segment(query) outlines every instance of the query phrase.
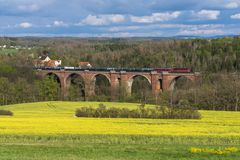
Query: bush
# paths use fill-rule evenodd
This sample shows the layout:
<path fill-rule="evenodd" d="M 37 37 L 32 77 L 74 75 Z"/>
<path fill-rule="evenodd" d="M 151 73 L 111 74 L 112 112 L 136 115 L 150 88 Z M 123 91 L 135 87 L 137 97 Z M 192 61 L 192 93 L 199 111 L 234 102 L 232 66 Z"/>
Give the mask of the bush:
<path fill-rule="evenodd" d="M 90 107 L 83 107 L 81 108 L 76 110 L 76 114 L 74 114 L 78 117 L 93 117 L 94 114 L 95 116 L 95 111 L 96 113 L 95 109 L 94 109 Z"/>
<path fill-rule="evenodd" d="M 145 105 L 141 105 L 136 109 L 130 110 L 126 108 L 117 108 L 111 107 L 113 108 L 108 108 L 103 104 L 99 104 L 99 108 L 83 107 L 76 110 L 75 115 L 77 117 L 86 117 L 107 118 L 142 118 L 163 119 L 199 119 L 201 118 L 201 114 L 196 110 L 189 105 L 190 104 L 185 102 L 181 102 L 177 105 L 179 106 L 171 107 L 166 107 L 158 106 L 151 108 L 145 108 Z"/>
<path fill-rule="evenodd" d="M 13 112 L 6 110 L 0 110 L 0 115 L 9 116 L 13 116 Z"/>
<path fill-rule="evenodd" d="M 197 109 L 191 106 L 189 102 L 190 101 L 184 100 L 180 100 L 178 104 L 174 107 L 179 111 L 176 112 L 181 112 L 177 114 L 182 116 L 180 117 L 183 117 L 185 119 L 197 119 L 201 118 L 201 114 L 197 111 Z"/>

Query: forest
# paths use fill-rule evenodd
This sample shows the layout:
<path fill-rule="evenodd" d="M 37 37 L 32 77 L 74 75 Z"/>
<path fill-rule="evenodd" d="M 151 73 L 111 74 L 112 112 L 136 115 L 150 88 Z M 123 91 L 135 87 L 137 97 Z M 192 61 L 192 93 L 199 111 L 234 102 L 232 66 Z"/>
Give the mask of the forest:
<path fill-rule="evenodd" d="M 82 39 L 78 38 L 22 38 L 2 37 L 0 40 L 0 46 L 6 46 L 0 48 L 0 105 L 28 102 L 63 100 L 60 94 L 60 88 L 58 83 L 54 77 L 48 77 L 44 79 L 37 77 L 33 68 L 33 61 L 37 59 L 42 53 L 47 51 L 51 59 L 59 59 L 63 62 L 62 66 L 78 66 L 79 61 L 88 61 L 95 67 L 131 67 L 136 68 L 140 67 L 153 68 L 185 67 L 193 69 L 193 71 L 201 73 L 201 79 L 198 83 L 193 83 L 183 78 L 179 79 L 173 91 L 159 93 L 158 97 L 153 96 L 149 90 L 149 87 L 141 87 L 146 85 L 144 79 L 139 78 L 133 85 L 132 96 L 126 95 L 124 90 L 120 88 L 116 101 L 137 102 L 176 106 L 182 99 L 198 109 L 213 110 L 229 110 L 240 111 L 240 37 L 229 37 L 214 39 L 162 39 L 140 38 L 117 39 L 97 38 Z M 107 83 L 100 77 L 95 89 L 96 95 L 87 100 L 96 101 L 112 101 L 107 88 Z M 69 89 L 69 96 L 64 100 L 69 101 L 82 101 L 86 100 L 82 91 L 84 90 L 80 80 L 76 79 Z M 13 48 L 18 45 L 18 49 Z"/>

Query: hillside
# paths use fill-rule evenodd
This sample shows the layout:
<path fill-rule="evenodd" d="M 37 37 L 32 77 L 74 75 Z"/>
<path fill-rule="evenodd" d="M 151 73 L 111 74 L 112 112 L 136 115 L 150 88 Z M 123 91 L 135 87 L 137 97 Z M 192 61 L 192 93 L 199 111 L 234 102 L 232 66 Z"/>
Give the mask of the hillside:
<path fill-rule="evenodd" d="M 239 95 L 238 90 L 240 90 L 240 76 L 239 72 L 240 66 L 240 37 L 228 37 L 212 39 L 165 39 L 161 40 L 143 39 L 104 39 L 56 38 L 22 38 L 0 38 L 0 46 L 6 46 L 5 50 L 1 48 L 0 59 L 0 105 L 15 104 L 20 103 L 42 101 L 59 101 L 63 100 L 72 101 L 82 101 L 86 99 L 84 88 L 84 83 L 80 77 L 73 76 L 71 80 L 71 85 L 67 91 L 69 96 L 62 99 L 58 81 L 56 77 L 49 80 L 50 76 L 45 79 L 38 78 L 33 69 L 33 61 L 45 53 L 53 60 L 62 60 L 62 66 L 78 66 L 80 61 L 87 61 L 91 63 L 93 67 L 131 67 L 135 68 L 142 67 L 151 67 L 155 68 L 166 67 L 185 67 L 190 68 L 194 71 L 200 72 L 202 77 L 201 81 L 195 84 L 187 83 L 186 79 L 181 82 L 181 78 L 177 81 L 176 86 L 181 86 L 175 88 L 173 96 L 169 93 L 162 93 L 158 95 L 158 99 L 165 99 L 164 101 L 172 102 L 176 106 L 181 99 L 189 101 L 191 105 L 203 110 L 217 110 L 240 111 L 240 106 Z M 132 90 L 133 95 L 127 95 L 125 89 L 120 87 L 114 100 L 111 96 L 108 83 L 103 77 L 99 77 L 95 83 L 95 95 L 87 98 L 93 101 L 107 101 L 136 102 L 145 101 L 148 103 L 156 104 L 156 100 L 149 89 L 142 87 L 148 85 L 141 77 L 135 78 Z M 18 46 L 22 48 L 16 50 L 10 46 Z M 8 52 L 13 49 L 15 52 Z M 148 94 L 141 94 L 143 92 Z"/>

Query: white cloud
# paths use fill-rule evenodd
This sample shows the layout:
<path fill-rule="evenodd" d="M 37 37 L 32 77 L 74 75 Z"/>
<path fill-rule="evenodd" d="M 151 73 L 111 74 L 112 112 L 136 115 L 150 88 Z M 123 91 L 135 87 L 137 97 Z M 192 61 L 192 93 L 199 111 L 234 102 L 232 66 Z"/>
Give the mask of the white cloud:
<path fill-rule="evenodd" d="M 222 29 L 226 26 L 223 24 L 149 24 L 147 25 L 142 25 L 124 26 L 117 26 L 111 27 L 107 30 L 110 32 L 126 32 L 126 31 L 130 32 L 149 31 L 158 31 L 162 29 L 173 29 L 190 30 L 204 30 L 209 29 L 211 30 Z"/>
<path fill-rule="evenodd" d="M 109 28 L 109 31 L 112 32 L 128 31 L 131 30 L 137 30 L 141 28 L 140 26 L 121 26 L 117 27 L 113 27 Z"/>
<path fill-rule="evenodd" d="M 239 4 L 236 2 L 231 2 L 227 4 L 226 3 L 225 8 L 231 9 L 234 9 L 239 7 Z"/>
<path fill-rule="evenodd" d="M 221 30 L 219 29 L 195 29 L 193 30 L 181 30 L 181 31 L 176 34 L 178 35 L 221 35 L 225 33 Z"/>
<path fill-rule="evenodd" d="M 52 25 L 48 24 L 44 26 L 48 28 L 52 27 Z"/>
<path fill-rule="evenodd" d="M 62 21 L 54 21 L 53 24 L 54 26 L 59 27 L 64 27 L 69 26 L 67 24 Z"/>
<path fill-rule="evenodd" d="M 74 24 L 68 24 L 62 21 L 55 20 L 52 24 L 47 24 L 43 26 L 47 28 L 56 27 L 67 27 L 72 25 Z"/>
<path fill-rule="evenodd" d="M 232 15 L 229 17 L 232 19 L 240 19 L 240 13 Z"/>
<path fill-rule="evenodd" d="M 22 23 L 21 23 L 18 25 L 22 28 L 31 28 L 32 26 L 32 24 L 28 22 L 24 22 Z"/>
<path fill-rule="evenodd" d="M 123 37 L 121 38 L 128 37 L 149 37 L 153 36 L 158 37 L 163 36 L 161 32 L 157 31 L 159 32 L 153 31 L 155 32 L 135 32 L 137 33 L 129 32 L 121 32 L 107 33 L 91 34 L 88 36 L 93 37 Z"/>
<path fill-rule="evenodd" d="M 19 5 L 18 8 L 19 10 L 27 12 L 32 12 L 37 11 L 41 8 L 36 4 L 29 4 L 27 5 Z"/>
<path fill-rule="evenodd" d="M 222 28 L 226 25 L 223 24 L 163 24 L 159 25 L 159 27 L 164 28 L 174 28 L 189 29 L 209 29 Z"/>
<path fill-rule="evenodd" d="M 130 18 L 132 22 L 141 23 L 151 23 L 158 22 L 167 21 L 178 18 L 180 16 L 181 12 L 177 11 L 170 13 L 169 12 L 159 13 L 154 13 L 150 16 L 140 16 L 142 17 L 134 16 L 130 16 Z"/>
<path fill-rule="evenodd" d="M 40 0 L 0 0 L 0 8 L 7 11 L 12 12 L 28 12 L 32 12 L 39 11 L 41 9 L 46 8 L 53 4 L 57 0 L 46 0 L 48 1 Z"/>
<path fill-rule="evenodd" d="M 154 31 L 156 32 L 135 32 L 137 33 L 129 32 L 123 32 L 107 33 L 103 36 L 105 37 L 149 37 L 153 36 L 158 37 L 163 36 L 161 32 L 157 31 L 159 32 Z"/>
<path fill-rule="evenodd" d="M 84 19 L 81 21 L 81 24 L 92 25 L 98 26 L 99 25 L 107 25 L 113 23 L 119 23 L 124 21 L 125 20 L 125 16 L 118 14 L 113 14 L 109 15 L 96 15 L 98 16 L 93 15 L 89 15 Z"/>
<path fill-rule="evenodd" d="M 197 25 L 185 25 L 179 28 L 181 30 L 176 34 L 179 35 L 204 35 L 208 36 L 209 34 L 209 36 L 216 35 L 222 35 L 226 34 L 225 31 L 226 31 L 226 27 L 225 24 L 199 24 Z"/>
<path fill-rule="evenodd" d="M 200 19 L 213 20 L 219 19 L 218 18 L 221 12 L 217 10 L 202 10 L 196 13 L 197 12 L 194 12 L 192 13 Z"/>

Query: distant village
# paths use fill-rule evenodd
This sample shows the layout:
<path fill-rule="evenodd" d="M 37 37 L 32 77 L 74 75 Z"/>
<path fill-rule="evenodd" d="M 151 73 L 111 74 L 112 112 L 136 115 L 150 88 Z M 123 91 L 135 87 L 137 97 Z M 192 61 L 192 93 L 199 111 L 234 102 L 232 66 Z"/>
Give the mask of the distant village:
<path fill-rule="evenodd" d="M 46 53 L 44 53 L 38 57 L 38 59 L 33 62 L 34 66 L 37 67 L 52 67 L 50 68 L 58 67 L 62 65 L 62 60 L 54 60 L 50 59 L 49 55 Z M 83 61 L 79 62 L 78 66 L 82 68 L 92 68 L 92 65 L 88 62 L 81 62 Z"/>
<path fill-rule="evenodd" d="M 12 46 L 4 45 L 0 45 L 0 49 L 17 49 L 15 50 L 24 49 L 30 50 L 34 48 L 34 47 L 18 46 L 20 45 L 16 46 L 10 45 Z"/>

